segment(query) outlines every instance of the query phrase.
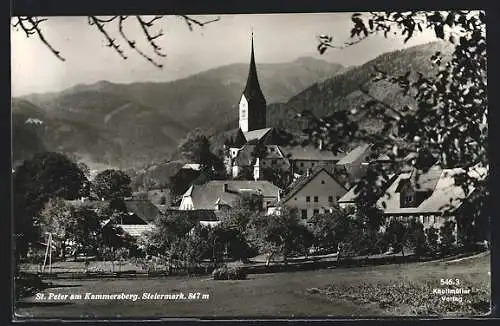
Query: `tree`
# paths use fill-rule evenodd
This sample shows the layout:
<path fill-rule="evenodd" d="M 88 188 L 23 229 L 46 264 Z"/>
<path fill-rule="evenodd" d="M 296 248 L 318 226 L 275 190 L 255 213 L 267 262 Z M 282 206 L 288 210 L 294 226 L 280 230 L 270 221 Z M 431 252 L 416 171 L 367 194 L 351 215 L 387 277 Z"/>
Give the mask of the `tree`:
<path fill-rule="evenodd" d="M 146 249 L 148 253 L 160 255 L 169 255 L 169 252 L 174 244 L 191 230 L 195 225 L 195 223 L 187 219 L 182 215 L 174 212 L 160 215 L 154 222 L 155 227 L 153 230 L 146 234 L 146 243 L 147 247 Z"/>
<path fill-rule="evenodd" d="M 109 169 L 101 172 L 97 174 L 93 181 L 93 187 L 96 194 L 99 198 L 103 198 L 110 201 L 122 199 L 125 197 L 128 197 L 132 195 L 131 184 L 131 180 L 129 176 L 122 171 Z"/>
<path fill-rule="evenodd" d="M 336 251 L 340 242 L 345 240 L 346 230 L 342 224 L 347 218 L 345 212 L 339 209 L 340 210 L 333 210 L 333 212 L 329 212 L 322 214 L 315 215 L 311 218 L 310 222 L 312 233 L 315 239 L 314 244 L 315 246 L 323 249 Z"/>
<path fill-rule="evenodd" d="M 260 252 L 268 254 L 266 264 L 268 265 L 272 257 L 277 254 L 282 254 L 285 262 L 291 254 L 303 251 L 313 243 L 308 243 L 312 237 L 308 236 L 309 230 L 299 220 L 296 209 L 282 208 L 278 214 L 267 216 L 257 215 L 252 218 L 249 223 L 249 238 L 251 243 L 261 250 Z"/>
<path fill-rule="evenodd" d="M 76 244 L 82 249 L 85 254 L 97 250 L 97 245 L 98 235 L 101 229 L 100 221 L 98 216 L 93 210 L 86 208 L 75 208 L 72 212 L 72 222 L 70 225 L 68 230 Z"/>
<path fill-rule="evenodd" d="M 389 242 L 395 253 L 400 252 L 404 255 L 404 247 L 406 243 L 406 239 L 407 231 L 406 226 L 401 222 L 395 219 L 390 221 L 386 231 L 387 238 L 389 239 Z"/>
<path fill-rule="evenodd" d="M 423 224 L 420 222 L 412 219 L 409 224 L 408 227 L 407 243 L 409 247 L 413 250 L 416 256 L 421 256 L 427 253 L 428 249 L 426 240 L 426 236 Z"/>
<path fill-rule="evenodd" d="M 211 144 L 209 138 L 202 133 L 198 128 L 189 133 L 183 143 L 179 147 L 179 151 L 182 155 L 185 158 L 191 162 L 200 164 L 200 175 L 194 182 L 198 184 L 204 183 L 210 180 L 219 179 L 224 179 L 226 175 L 225 167 L 222 159 L 213 153 L 211 149 Z"/>
<path fill-rule="evenodd" d="M 444 223 L 444 225 L 440 227 L 439 231 L 440 243 L 440 251 L 445 255 L 450 253 L 455 246 L 456 243 L 455 238 L 455 227 L 456 223 L 451 220 L 449 220 Z"/>
<path fill-rule="evenodd" d="M 110 48 L 116 52 L 121 58 L 125 59 L 129 58 L 123 48 L 123 43 L 131 51 L 141 56 L 148 62 L 159 68 L 164 67 L 158 60 L 163 59 L 166 55 L 163 50 L 158 44 L 156 40 L 164 36 L 162 29 L 157 29 L 159 25 L 164 24 L 167 16 L 154 16 L 152 19 L 145 16 L 119 16 L 102 18 L 95 16 L 86 16 L 88 25 L 97 29 L 102 35 Z M 47 47 L 59 60 L 66 61 L 59 51 L 54 48 L 45 37 L 41 28 L 41 24 L 49 19 L 29 16 L 18 16 L 12 18 L 12 25 L 16 30 L 20 29 L 25 32 L 27 38 L 34 35 L 47 46 Z M 146 50 L 142 48 L 138 45 L 136 40 L 130 38 L 127 31 L 131 24 L 141 29 L 146 46 L 153 51 L 153 55 L 149 55 Z M 194 26 L 203 27 L 208 24 L 220 20 L 218 18 L 202 21 L 186 15 L 178 15 L 176 16 L 184 20 L 188 28 L 192 31 Z M 109 32 L 110 27 L 118 32 L 119 37 L 114 36 Z"/>
<path fill-rule="evenodd" d="M 263 197 L 261 194 L 251 193 L 245 193 L 241 194 L 237 201 L 236 206 L 236 207 L 246 211 L 253 212 L 261 212 L 263 209 Z"/>
<path fill-rule="evenodd" d="M 336 152 L 347 141 L 355 140 L 373 143 L 373 150 L 384 152 L 394 159 L 395 164 L 391 167 L 391 171 L 398 171 L 400 159 L 409 153 L 417 153 L 416 163 L 421 167 L 428 166 L 432 156 L 439 158 L 438 164 L 445 168 L 464 167 L 462 186 L 466 195 L 464 201 L 469 200 L 472 189 L 478 192 L 482 198 L 488 198 L 487 178 L 472 177 L 468 172 L 488 167 L 487 146 L 488 129 L 486 121 L 488 105 L 486 71 L 487 62 L 486 49 L 486 17 L 484 11 L 456 11 L 438 12 L 408 11 L 404 12 L 384 12 L 356 13 L 352 15 L 353 26 L 350 35 L 352 40 L 340 46 L 331 36 L 323 35 L 319 37 L 318 51 L 323 54 L 328 49 L 341 49 L 354 45 L 375 34 L 383 33 L 385 37 L 401 34 L 405 42 L 425 30 L 433 31 L 437 39 L 446 41 L 455 48 L 450 59 L 438 52 L 433 55 L 430 63 L 434 66 L 433 75 L 411 70 L 399 75 L 391 75 L 375 66 L 373 78 L 365 84 L 359 85 L 359 90 L 366 95 L 366 102 L 360 107 L 351 109 L 364 110 L 367 116 L 384 122 L 382 130 L 375 133 L 360 127 L 350 110 L 335 112 L 328 116 L 319 118 L 306 111 L 299 115 L 309 122 L 308 132 L 311 142 L 316 143 L 321 139 L 324 147 Z M 379 83 L 388 83 L 399 86 L 403 95 L 416 99 L 417 106 L 394 107 L 370 93 L 370 87 Z M 365 188 L 378 188 L 373 181 L 364 183 Z M 380 174 L 387 181 L 388 173 L 379 168 Z M 476 203 L 475 209 L 484 211 L 485 207 Z"/>
<path fill-rule="evenodd" d="M 439 230 L 434 227 L 428 227 L 425 232 L 426 234 L 427 246 L 432 254 L 436 254 L 438 252 L 439 238 Z"/>
<path fill-rule="evenodd" d="M 267 167 L 262 169 L 263 180 L 264 179 L 269 181 L 278 187 L 282 189 L 286 189 L 289 186 L 291 177 L 290 172 L 279 168 L 278 168 Z"/>
<path fill-rule="evenodd" d="M 73 219 L 71 206 L 69 206 L 62 198 L 53 198 L 48 201 L 43 209 L 40 213 L 40 220 L 41 228 L 44 234 L 52 233 L 54 239 L 58 242 L 58 246 L 60 250 L 60 256 L 63 260 L 65 256 L 66 241 L 70 239 L 70 230 L 72 229 Z"/>
<path fill-rule="evenodd" d="M 251 155 L 253 159 L 252 165 L 253 164 L 255 164 L 256 159 L 260 159 L 261 160 L 267 157 L 268 154 L 266 145 L 261 141 L 256 140 Z M 252 142 L 249 142 L 249 144 L 252 144 Z"/>
<path fill-rule="evenodd" d="M 82 195 L 82 189 L 87 181 L 84 174 L 75 163 L 62 154 L 50 152 L 36 154 L 31 160 L 25 160 L 22 165 L 17 168 L 13 176 L 14 206 L 14 228 L 16 243 L 16 257 L 25 253 L 29 244 L 39 238 L 39 231 L 36 225 L 38 224 L 37 217 L 39 213 L 51 198 L 61 198 L 71 200 L 76 199 Z"/>

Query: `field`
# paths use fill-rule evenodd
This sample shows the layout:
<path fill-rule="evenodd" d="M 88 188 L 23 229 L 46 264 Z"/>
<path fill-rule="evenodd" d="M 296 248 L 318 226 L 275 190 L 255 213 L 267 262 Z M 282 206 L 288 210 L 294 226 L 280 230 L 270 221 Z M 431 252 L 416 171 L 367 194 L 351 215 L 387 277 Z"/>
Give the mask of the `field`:
<path fill-rule="evenodd" d="M 462 296 L 467 300 L 478 301 L 487 302 L 490 285 L 490 254 L 481 254 L 476 256 L 459 260 L 377 266 L 371 267 L 327 269 L 312 271 L 250 275 L 247 280 L 235 281 L 214 281 L 207 277 L 173 277 L 158 279 L 68 280 L 53 281 L 53 286 L 42 291 L 46 298 L 41 301 L 32 296 L 19 303 L 16 312 L 18 317 L 63 318 L 91 317 L 100 318 L 127 317 L 135 318 L 156 317 L 234 317 L 238 316 L 257 317 L 334 317 L 408 315 L 415 315 L 415 310 L 410 305 L 415 303 L 411 301 L 404 303 L 387 306 L 375 300 L 359 300 L 367 294 L 360 292 L 381 287 L 404 288 L 411 284 L 430 292 L 434 288 L 478 288 L 480 293 Z M 85 293 L 100 294 L 118 294 L 122 293 L 138 295 L 138 300 L 123 299 L 107 300 L 85 299 Z M 196 294 L 193 300 L 142 299 L 143 293 L 174 294 L 183 293 L 186 298 L 192 293 Z M 460 315 L 467 310 L 464 303 L 453 302 L 449 303 L 450 312 Z M 457 286 L 441 286 L 441 279 L 459 280 L 461 284 Z M 50 293 L 63 296 L 68 293 L 68 298 L 60 300 L 52 299 L 48 300 Z M 82 294 L 82 299 L 70 300 L 70 294 Z M 423 298 L 435 296 L 435 293 L 422 293 Z M 409 291 L 407 297 L 418 295 Z M 343 296 L 343 292 L 351 294 Z"/>

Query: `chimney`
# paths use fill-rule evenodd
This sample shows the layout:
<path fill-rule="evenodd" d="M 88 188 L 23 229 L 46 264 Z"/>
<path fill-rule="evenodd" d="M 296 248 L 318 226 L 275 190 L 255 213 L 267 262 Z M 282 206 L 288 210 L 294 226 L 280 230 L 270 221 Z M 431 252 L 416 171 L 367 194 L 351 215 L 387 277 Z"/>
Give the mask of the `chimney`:
<path fill-rule="evenodd" d="M 228 192 L 228 185 L 229 184 L 225 183 L 223 185 L 223 190 L 224 192 Z"/>

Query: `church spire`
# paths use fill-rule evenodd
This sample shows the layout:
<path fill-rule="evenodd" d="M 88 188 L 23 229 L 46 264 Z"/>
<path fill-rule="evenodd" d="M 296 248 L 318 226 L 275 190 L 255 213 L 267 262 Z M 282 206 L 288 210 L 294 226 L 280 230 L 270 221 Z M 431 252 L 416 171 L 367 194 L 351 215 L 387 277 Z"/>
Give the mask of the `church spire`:
<path fill-rule="evenodd" d="M 239 104 L 239 125 L 242 132 L 246 132 L 266 128 L 266 101 L 259 84 L 255 60 L 253 36 L 253 32 L 252 31 L 251 44 L 251 53 L 249 71 L 246 85 Z"/>
<path fill-rule="evenodd" d="M 253 30 L 251 36 L 251 54 L 249 72 L 247 80 L 246 86 L 243 93 L 248 101 L 254 98 L 265 98 L 260 87 L 259 81 L 258 79 L 256 66 L 255 61 L 254 49 Z"/>

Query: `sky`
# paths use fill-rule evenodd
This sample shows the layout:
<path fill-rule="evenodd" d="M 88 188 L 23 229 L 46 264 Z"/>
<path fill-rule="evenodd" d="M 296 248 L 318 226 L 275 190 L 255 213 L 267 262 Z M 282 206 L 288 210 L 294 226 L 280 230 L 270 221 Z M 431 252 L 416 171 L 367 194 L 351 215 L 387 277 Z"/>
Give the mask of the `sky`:
<path fill-rule="evenodd" d="M 191 32 L 183 19 L 176 16 L 166 16 L 156 28 L 164 30 L 164 36 L 156 40 L 167 56 L 159 60 L 165 67 L 159 69 L 134 52 L 121 40 L 116 23 L 109 24 L 109 33 L 116 38 L 129 57 L 124 61 L 114 50 L 107 46 L 104 37 L 95 27 L 88 24 L 87 17 L 50 17 L 40 25 L 46 39 L 67 61 L 61 61 L 35 36 L 26 37 L 24 31 L 11 28 L 11 76 L 13 96 L 58 91 L 80 84 L 89 84 L 104 80 L 116 83 L 125 83 L 151 81 L 171 81 L 213 68 L 234 63 L 248 63 L 250 50 L 250 35 L 253 30 L 255 54 L 257 63 L 276 63 L 293 61 L 300 57 L 308 56 L 342 64 L 346 66 L 362 64 L 385 52 L 429 42 L 435 39 L 430 31 L 421 34 L 404 44 L 401 37 L 374 36 L 358 44 L 341 50 L 331 49 L 321 56 L 317 51 L 317 36 L 323 34 L 332 35 L 339 45 L 348 40 L 352 23 L 350 19 L 352 13 L 319 13 L 315 14 L 259 14 L 190 16 L 199 20 L 209 20 L 220 17 L 219 21 L 208 24 L 202 28 L 195 26 Z M 152 53 L 146 44 L 139 42 L 144 39 L 141 28 L 131 18 L 124 30 L 130 38 L 138 41 L 145 52 Z"/>

